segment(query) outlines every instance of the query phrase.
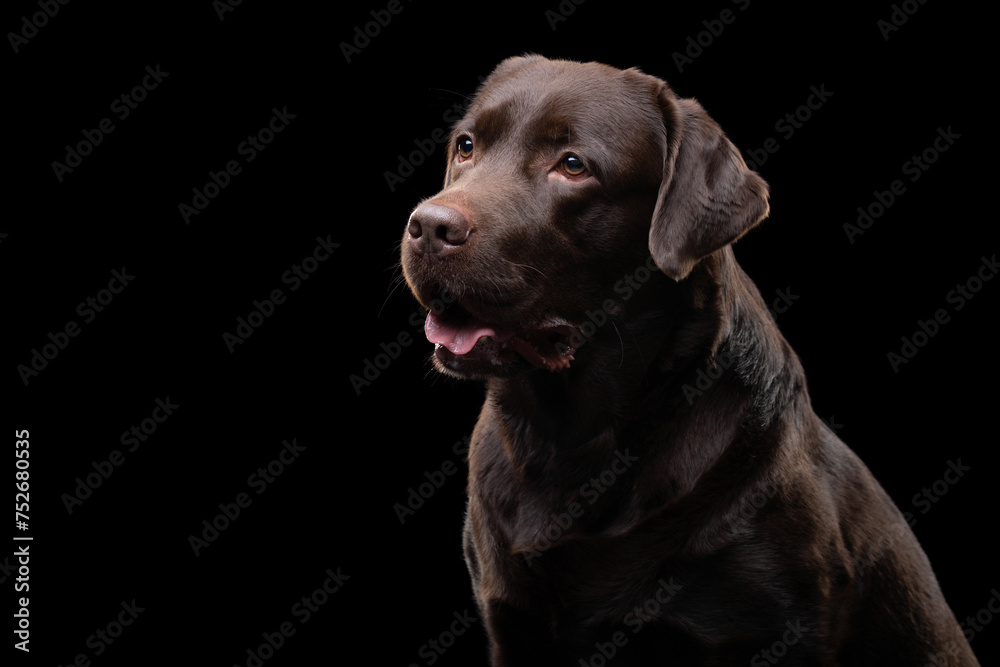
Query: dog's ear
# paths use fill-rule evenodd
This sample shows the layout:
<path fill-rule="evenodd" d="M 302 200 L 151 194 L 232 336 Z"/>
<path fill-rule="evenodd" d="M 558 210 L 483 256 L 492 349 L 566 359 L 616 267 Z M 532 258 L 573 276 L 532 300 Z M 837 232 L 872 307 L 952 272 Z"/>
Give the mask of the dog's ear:
<path fill-rule="evenodd" d="M 678 281 L 686 277 L 700 259 L 735 241 L 769 214 L 768 187 L 763 179 L 747 167 L 738 150 L 726 137 L 719 126 L 694 99 L 678 99 L 664 83 L 658 93 L 666 135 L 663 175 L 650 229 L 649 246 L 654 261 L 665 274 Z"/>

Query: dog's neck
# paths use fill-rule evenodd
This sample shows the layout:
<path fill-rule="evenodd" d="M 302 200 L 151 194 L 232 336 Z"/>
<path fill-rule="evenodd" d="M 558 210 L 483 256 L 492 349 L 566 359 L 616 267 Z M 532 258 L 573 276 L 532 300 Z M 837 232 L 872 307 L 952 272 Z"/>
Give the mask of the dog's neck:
<path fill-rule="evenodd" d="M 662 482 L 643 499 L 651 505 L 664 506 L 690 492 L 751 428 L 759 434 L 792 401 L 801 396 L 802 371 L 792 350 L 777 332 L 757 289 L 738 265 L 728 247 L 703 260 L 686 280 L 676 283 L 659 273 L 608 319 L 579 351 L 572 367 L 560 373 L 533 371 L 524 376 L 488 382 L 486 413 L 501 442 L 519 512 L 543 515 L 561 512 L 583 486 L 624 457 L 651 458 L 639 469 L 660 471 Z M 598 499 L 609 507 L 601 530 L 625 530 L 633 518 L 616 507 L 615 489 Z M 720 411 L 741 416 L 726 421 L 731 427 L 706 423 L 700 416 Z M 619 491 L 643 485 L 628 472 L 620 483 Z M 514 540 L 529 550 L 533 537 L 521 534 Z M 671 415 L 654 423 L 642 415 Z M 777 375 L 763 376 L 761 369 L 781 369 Z M 471 461 L 474 476 L 485 459 Z M 543 525 L 524 517 L 520 525 Z M 501 452 L 493 452 L 489 459 L 496 465 Z"/>
<path fill-rule="evenodd" d="M 729 246 L 701 261 L 684 281 L 676 283 L 660 273 L 616 304 L 617 309 L 595 324 L 569 369 L 555 373 L 537 369 L 516 377 L 489 380 L 486 390 L 493 404 L 509 417 L 529 422 L 533 436 L 550 441 L 556 448 L 572 450 L 579 443 L 595 437 L 613 423 L 621 427 L 629 423 L 632 414 L 642 414 L 644 403 L 653 397 L 665 400 L 675 393 L 688 406 L 693 396 L 702 396 L 706 390 L 684 381 L 692 374 L 700 379 L 699 368 L 711 378 L 722 367 L 744 382 L 750 395 L 774 384 L 773 379 L 754 376 L 755 368 L 787 366 L 795 357 L 787 344 L 775 349 L 773 341 L 783 342 L 755 286 L 738 265 Z M 772 403 L 773 396 L 766 392 L 754 404 Z M 794 371 L 781 381 L 792 381 Z"/>

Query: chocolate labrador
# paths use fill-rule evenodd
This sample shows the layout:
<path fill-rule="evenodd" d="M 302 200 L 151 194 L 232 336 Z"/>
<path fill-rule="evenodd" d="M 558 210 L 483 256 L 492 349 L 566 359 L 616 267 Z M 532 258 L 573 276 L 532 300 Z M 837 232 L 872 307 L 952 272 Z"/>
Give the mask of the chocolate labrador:
<path fill-rule="evenodd" d="M 424 326 L 437 370 L 457 378 L 486 380 L 487 396 L 471 441 L 464 550 L 495 667 L 605 665 L 922 665 L 937 660 L 953 666 L 978 664 L 920 546 L 900 512 L 856 455 L 813 413 L 801 364 L 773 321 L 756 287 L 735 261 L 731 245 L 768 214 L 768 188 L 696 100 L 678 98 L 665 82 L 637 71 L 530 56 L 507 59 L 490 75 L 451 134 L 444 190 L 413 210 L 401 244 L 404 276 L 419 302 L 430 310 Z"/>

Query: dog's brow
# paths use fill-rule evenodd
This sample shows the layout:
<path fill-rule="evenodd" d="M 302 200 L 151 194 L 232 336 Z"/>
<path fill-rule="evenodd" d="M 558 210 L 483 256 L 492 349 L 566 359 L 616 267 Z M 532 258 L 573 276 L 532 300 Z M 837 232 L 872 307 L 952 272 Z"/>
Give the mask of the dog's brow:
<path fill-rule="evenodd" d="M 572 143 L 574 136 L 580 139 L 580 134 L 572 119 L 563 114 L 551 113 L 539 113 L 530 125 L 528 140 L 532 146 L 547 146 L 545 147 L 568 145 Z"/>
<path fill-rule="evenodd" d="M 476 137 L 479 142 L 492 143 L 509 131 L 510 126 L 516 115 L 515 103 L 511 100 L 506 100 L 483 108 L 471 118 Z"/>

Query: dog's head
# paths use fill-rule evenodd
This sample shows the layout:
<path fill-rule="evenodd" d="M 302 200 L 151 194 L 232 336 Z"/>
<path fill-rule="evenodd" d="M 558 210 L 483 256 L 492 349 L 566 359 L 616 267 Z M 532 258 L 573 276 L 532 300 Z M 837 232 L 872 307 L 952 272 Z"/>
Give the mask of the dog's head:
<path fill-rule="evenodd" d="M 402 243 L 402 265 L 407 283 L 428 313 L 424 331 L 436 347 L 434 358 L 437 369 L 461 377 L 508 376 L 536 368 L 558 371 L 568 367 L 581 340 L 587 313 L 604 308 L 615 298 L 614 284 L 649 260 L 673 281 L 683 281 L 701 259 L 733 242 L 767 215 L 767 185 L 747 168 L 738 151 L 696 101 L 677 98 L 665 82 L 637 71 L 530 56 L 507 59 L 489 76 L 450 136 L 445 188 L 413 210 Z"/>

